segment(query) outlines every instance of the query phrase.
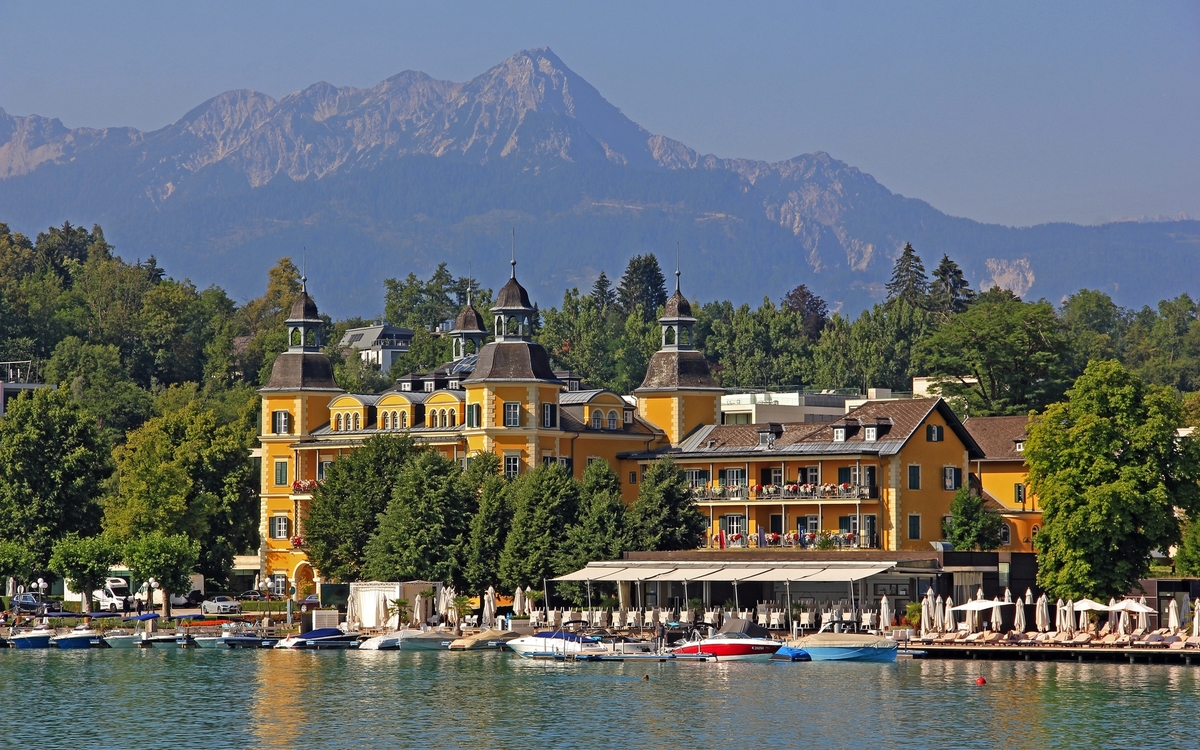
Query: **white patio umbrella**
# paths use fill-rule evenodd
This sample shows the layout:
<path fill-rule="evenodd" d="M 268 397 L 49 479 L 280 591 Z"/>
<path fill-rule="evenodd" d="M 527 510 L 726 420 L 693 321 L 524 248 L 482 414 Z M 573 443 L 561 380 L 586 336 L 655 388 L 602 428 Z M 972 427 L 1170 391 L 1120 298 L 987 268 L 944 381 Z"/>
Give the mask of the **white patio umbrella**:
<path fill-rule="evenodd" d="M 1116 632 L 1116 631 L 1120 617 L 1120 613 L 1113 610 L 1116 604 L 1115 598 L 1110 598 L 1108 605 L 1109 610 L 1108 625 L 1110 632 Z"/>
<path fill-rule="evenodd" d="M 1043 593 L 1038 600 L 1036 615 L 1036 621 L 1038 632 L 1048 632 L 1051 626 L 1051 620 L 1049 610 L 1049 603 L 1047 594 Z"/>
<path fill-rule="evenodd" d="M 524 591 L 518 586 L 515 591 L 514 595 L 513 610 L 514 615 L 520 615 L 524 613 L 524 608 L 525 604 L 524 599 Z"/>
<path fill-rule="evenodd" d="M 1064 609 L 1065 614 L 1066 628 L 1068 633 L 1074 633 L 1076 629 L 1076 612 L 1073 599 L 1068 599 Z"/>
<path fill-rule="evenodd" d="M 534 608 L 534 604 L 531 587 L 527 585 L 525 589 L 525 608 L 524 615 L 531 615 Z"/>
<path fill-rule="evenodd" d="M 1171 633 L 1177 632 L 1180 627 L 1180 614 L 1178 601 L 1174 598 L 1171 598 L 1168 608 L 1168 624 L 1167 626 Z"/>
<path fill-rule="evenodd" d="M 932 622 L 931 618 L 932 614 L 928 598 L 921 599 L 921 611 L 920 628 L 922 636 L 928 635 L 932 629 Z"/>
<path fill-rule="evenodd" d="M 891 613 L 890 604 L 886 595 L 883 595 L 880 602 L 880 617 L 881 629 L 889 628 L 891 625 Z"/>
<path fill-rule="evenodd" d="M 415 623 L 419 625 L 424 619 L 423 615 L 424 611 L 424 597 L 420 594 L 417 595 L 414 599 L 412 609 L 412 618 Z"/>
<path fill-rule="evenodd" d="M 1024 633 L 1026 628 L 1025 604 L 1023 600 L 1018 599 L 1015 604 L 1013 631 L 1020 633 Z"/>
<path fill-rule="evenodd" d="M 493 627 L 495 620 L 495 611 L 496 607 L 495 600 L 495 591 L 494 587 L 490 586 L 483 596 L 481 626 L 488 628 Z"/>
<path fill-rule="evenodd" d="M 1181 629 L 1185 631 L 1189 625 L 1189 618 L 1191 614 L 1191 606 L 1189 594 L 1185 593 L 1182 598 L 1182 602 L 1180 606 L 1180 619 Z"/>
<path fill-rule="evenodd" d="M 1200 608 L 1197 608 L 1193 615 L 1192 628 L 1192 635 L 1195 637 L 1200 637 Z"/>
<path fill-rule="evenodd" d="M 943 628 L 944 632 L 951 633 L 956 632 L 957 628 L 957 624 L 953 610 L 954 604 L 951 596 L 947 596 L 944 603 L 943 618 Z"/>
<path fill-rule="evenodd" d="M 1065 620 L 1065 602 L 1059 597 L 1055 607 L 1054 628 L 1056 632 L 1061 632 L 1064 630 Z"/>
<path fill-rule="evenodd" d="M 1146 603 L 1146 598 L 1143 594 L 1138 603 L 1142 606 L 1143 610 L 1138 612 L 1138 629 L 1142 631 L 1148 631 L 1149 629 L 1148 611 L 1150 611 Z"/>
<path fill-rule="evenodd" d="M 938 595 L 935 601 L 932 618 L 935 631 L 944 632 L 944 604 L 942 595 Z"/>
<path fill-rule="evenodd" d="M 1003 615 L 1000 607 L 1001 601 L 998 596 L 994 598 L 995 605 L 992 609 L 991 614 L 991 629 L 995 632 L 999 632 L 1002 625 L 1002 621 Z"/>
<path fill-rule="evenodd" d="M 1032 592 L 1031 588 L 1027 588 L 1024 598 L 1025 604 L 1029 605 L 1035 603 L 1032 596 Z"/>

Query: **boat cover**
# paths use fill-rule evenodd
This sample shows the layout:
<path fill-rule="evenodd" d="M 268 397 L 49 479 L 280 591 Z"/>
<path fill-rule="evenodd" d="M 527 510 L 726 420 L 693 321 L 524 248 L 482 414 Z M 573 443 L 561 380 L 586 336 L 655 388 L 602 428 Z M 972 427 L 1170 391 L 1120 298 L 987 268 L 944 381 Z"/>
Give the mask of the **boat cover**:
<path fill-rule="evenodd" d="M 763 638 L 770 637 L 770 633 L 767 629 L 760 626 L 750 620 L 738 618 L 731 618 L 724 623 L 718 631 L 718 634 L 742 634 L 750 637 Z"/>

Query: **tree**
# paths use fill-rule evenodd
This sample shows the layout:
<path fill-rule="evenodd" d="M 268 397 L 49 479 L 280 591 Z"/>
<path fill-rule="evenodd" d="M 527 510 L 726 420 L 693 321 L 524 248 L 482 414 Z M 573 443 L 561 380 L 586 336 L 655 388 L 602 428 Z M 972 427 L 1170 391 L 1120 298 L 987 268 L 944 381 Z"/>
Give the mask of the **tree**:
<path fill-rule="evenodd" d="M 199 543 L 182 534 L 168 535 L 157 530 L 129 539 L 124 546 L 124 559 L 134 579 L 146 582 L 153 578 L 160 586 L 164 603 L 164 615 L 170 617 L 170 592 L 186 592 L 190 584 L 190 576 L 196 569 L 200 551 Z M 153 597 L 153 587 L 148 587 L 148 596 Z"/>
<path fill-rule="evenodd" d="M 957 263 L 944 254 L 933 274 L 933 278 L 928 290 L 929 305 L 932 312 L 947 316 L 964 312 L 974 299 L 975 295 Z"/>
<path fill-rule="evenodd" d="M 640 314 L 646 322 L 655 319 L 658 309 L 666 304 L 667 296 L 664 277 L 658 259 L 651 253 L 630 258 L 625 273 L 621 278 L 617 292 L 620 308 L 629 316 L 641 305 Z"/>
<path fill-rule="evenodd" d="M 1190 515 L 1200 510 L 1200 446 L 1194 438 L 1177 439 L 1175 432 L 1182 418 L 1179 402 L 1169 389 L 1148 385 L 1116 361 L 1092 362 L 1067 393 L 1065 401 L 1051 405 L 1031 426 L 1025 449 L 1031 491 L 1037 495 L 1043 511 L 1043 525 L 1038 538 L 1039 584 L 1053 595 L 1076 598 L 1086 596 L 1100 600 L 1126 593 L 1148 574 L 1151 550 L 1166 549 L 1180 540 L 1180 526 L 1174 509 Z"/>
<path fill-rule="evenodd" d="M 1187 577 L 1200 577 L 1200 523 L 1191 517 L 1182 530 L 1180 542 L 1174 560 L 1177 575 Z"/>
<path fill-rule="evenodd" d="M 91 592 L 103 588 L 113 566 L 120 561 L 120 549 L 107 536 L 80 537 L 72 533 L 55 543 L 49 562 L 49 569 L 65 580 L 70 590 L 82 596 L 83 612 L 91 612 Z"/>
<path fill-rule="evenodd" d="M 512 511 L 509 496 L 509 483 L 498 474 L 499 458 L 493 453 L 485 453 L 472 457 L 468 466 L 468 486 L 476 487 L 475 494 L 478 499 L 476 510 L 472 516 L 466 555 L 466 579 L 471 591 L 483 592 L 488 586 L 500 583 L 499 565 L 512 519 Z M 473 473 L 479 477 L 476 481 L 470 478 Z"/>
<path fill-rule="evenodd" d="M 314 491 L 306 522 L 305 541 L 307 555 L 315 568 L 324 578 L 346 582 L 360 580 L 368 544 L 399 483 L 400 476 L 408 462 L 421 451 L 406 435 L 378 435 L 363 443 L 361 447 L 342 456 L 327 470 L 325 479 Z"/>
<path fill-rule="evenodd" d="M 582 296 L 577 289 L 570 289 L 564 295 L 561 311 L 552 307 L 544 313 L 542 327 L 536 338 L 547 350 L 557 368 L 573 370 L 595 387 L 613 387 L 615 378 L 614 349 L 620 345 L 622 331 L 613 329 L 610 319 L 617 316 L 606 315 L 593 296 Z"/>
<path fill-rule="evenodd" d="M 920 348 L 920 358 L 927 372 L 936 376 L 942 395 L 964 399 L 972 416 L 1018 414 L 1041 408 L 1057 400 L 1066 384 L 1064 356 L 1066 345 L 1055 311 L 1048 302 L 1024 303 L 1014 296 L 988 292 L 966 311 L 952 317 L 927 339 Z"/>
<path fill-rule="evenodd" d="M 589 463 L 585 471 L 580 491 L 580 514 L 578 522 L 567 530 L 565 543 L 561 551 L 557 570 L 568 572 L 582 568 L 592 561 L 618 559 L 624 550 L 630 547 L 626 508 L 622 500 L 619 479 L 606 461 L 598 460 Z M 558 586 L 558 592 L 578 603 L 585 602 L 585 587 L 577 583 L 563 583 Z"/>
<path fill-rule="evenodd" d="M 123 441 L 126 432 L 139 426 L 152 415 L 152 400 L 149 394 L 137 386 L 122 363 L 120 353 L 116 346 L 87 344 L 78 337 L 69 336 L 58 343 L 44 371 L 46 381 L 58 384 L 67 391 L 92 415 L 101 431 L 115 444 Z"/>
<path fill-rule="evenodd" d="M 617 302 L 617 292 L 612 288 L 612 283 L 604 271 L 602 271 L 593 285 L 591 296 L 595 304 L 597 309 L 603 313 L 608 311 Z"/>
<path fill-rule="evenodd" d="M 470 496 L 457 464 L 436 451 L 427 451 L 415 456 L 401 471 L 393 496 L 379 522 L 379 526 L 367 546 L 363 570 L 368 578 L 376 580 L 424 580 L 463 583 L 463 570 L 470 519 Z"/>
<path fill-rule="evenodd" d="M 95 421 L 62 389 L 43 388 L 9 401 L 5 417 L 0 420 L 0 539 L 19 540 L 33 556 L 35 571 L 45 571 L 54 542 L 73 532 L 87 536 L 99 531 L 100 507 L 98 500 L 105 480 L 111 470 L 107 449 L 96 428 Z"/>
<path fill-rule="evenodd" d="M 645 471 L 639 487 L 638 497 L 629 508 L 630 533 L 634 549 L 655 551 L 695 549 L 704 541 L 708 526 L 707 521 L 696 506 L 689 485 L 682 469 L 667 457 L 656 461 Z"/>
<path fill-rule="evenodd" d="M 805 284 L 800 284 L 787 293 L 781 302 L 783 309 L 792 314 L 800 316 L 802 334 L 811 343 L 816 343 L 829 320 L 828 306 L 825 301 L 810 290 Z"/>
<path fill-rule="evenodd" d="M 1130 322 L 1130 313 L 1114 303 L 1110 296 L 1102 292 L 1082 289 L 1064 300 L 1060 310 L 1060 317 L 1066 339 L 1069 343 L 1069 365 L 1073 377 L 1080 375 L 1090 360 L 1115 359 L 1124 347 L 1124 338 Z"/>
<path fill-rule="evenodd" d="M 1189 395 L 1185 400 L 1183 404 L 1183 425 L 1189 427 L 1200 427 L 1200 391 Z"/>
<path fill-rule="evenodd" d="M 951 523 L 948 539 L 957 551 L 992 550 L 999 547 L 1001 526 L 1004 522 L 999 512 L 986 505 L 982 496 L 963 486 L 955 493 L 950 506 Z"/>
<path fill-rule="evenodd" d="M 0 539 L 0 584 L 6 584 L 9 577 L 18 581 L 27 581 L 31 579 L 35 570 L 35 560 L 33 554 L 23 545 L 15 541 Z"/>
<path fill-rule="evenodd" d="M 513 521 L 500 558 L 500 576 L 503 584 L 510 589 L 516 586 L 541 585 L 543 579 L 556 575 L 566 531 L 578 518 L 578 485 L 558 464 L 539 466 L 515 480 L 510 488 L 513 505 Z"/>
<path fill-rule="evenodd" d="M 927 297 L 929 283 L 923 263 L 910 243 L 906 243 L 902 252 L 895 262 L 891 279 L 886 288 L 889 301 L 900 300 L 913 307 L 924 308 L 928 301 Z"/>

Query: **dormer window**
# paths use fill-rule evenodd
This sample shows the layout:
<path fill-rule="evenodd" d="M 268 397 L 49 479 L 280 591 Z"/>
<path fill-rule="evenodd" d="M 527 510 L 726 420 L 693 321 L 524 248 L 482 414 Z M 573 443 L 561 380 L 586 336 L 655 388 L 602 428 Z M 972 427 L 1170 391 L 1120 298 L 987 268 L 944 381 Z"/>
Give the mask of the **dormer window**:
<path fill-rule="evenodd" d="M 460 388 L 460 381 L 456 380 L 450 380 L 447 388 L 456 390 Z"/>
<path fill-rule="evenodd" d="M 834 442 L 845 442 L 846 436 L 846 427 L 834 427 L 833 430 L 833 438 Z"/>
<path fill-rule="evenodd" d="M 625 409 L 624 412 L 624 424 L 633 424 L 633 409 Z"/>
<path fill-rule="evenodd" d="M 1019 453 L 1023 453 L 1025 448 L 1025 444 L 1023 440 L 1020 440 L 1015 442 L 1015 452 Z"/>
<path fill-rule="evenodd" d="M 869 426 L 864 429 L 864 440 L 867 442 L 872 442 L 876 441 L 877 437 L 877 427 L 873 426 Z"/>
<path fill-rule="evenodd" d="M 424 391 L 428 393 L 434 391 L 434 381 L 431 380 L 424 383 Z"/>
<path fill-rule="evenodd" d="M 412 386 L 411 382 L 402 382 L 400 385 L 400 391 L 412 391 Z"/>

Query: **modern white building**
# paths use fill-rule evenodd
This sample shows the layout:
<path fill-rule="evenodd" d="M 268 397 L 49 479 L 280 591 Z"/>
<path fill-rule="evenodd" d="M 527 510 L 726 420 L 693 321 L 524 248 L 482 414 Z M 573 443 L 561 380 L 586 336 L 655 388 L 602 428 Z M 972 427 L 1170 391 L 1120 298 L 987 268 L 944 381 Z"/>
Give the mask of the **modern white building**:
<path fill-rule="evenodd" d="M 727 394 L 721 397 L 722 424 L 761 424 L 769 422 L 784 423 L 808 422 L 815 423 L 836 421 L 847 412 L 846 402 L 853 396 L 829 392 L 823 393 L 807 393 L 796 391 L 783 392 L 767 391 Z"/>
<path fill-rule="evenodd" d="M 389 372 L 395 360 L 408 351 L 414 334 L 413 329 L 387 325 L 376 325 L 365 327 L 349 329 L 343 337 L 339 345 L 341 349 L 352 349 L 357 351 L 363 360 L 379 366 L 381 371 L 385 373 Z"/>

